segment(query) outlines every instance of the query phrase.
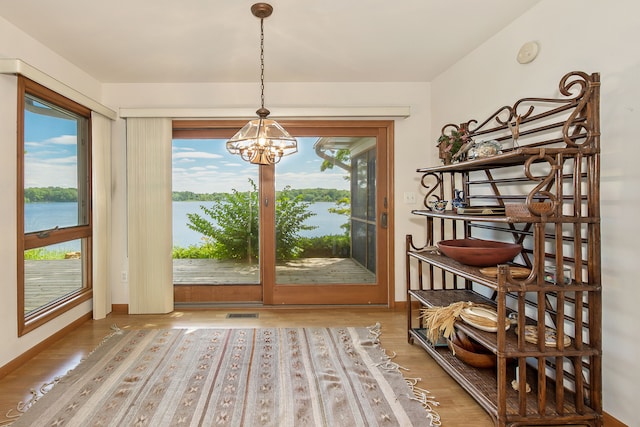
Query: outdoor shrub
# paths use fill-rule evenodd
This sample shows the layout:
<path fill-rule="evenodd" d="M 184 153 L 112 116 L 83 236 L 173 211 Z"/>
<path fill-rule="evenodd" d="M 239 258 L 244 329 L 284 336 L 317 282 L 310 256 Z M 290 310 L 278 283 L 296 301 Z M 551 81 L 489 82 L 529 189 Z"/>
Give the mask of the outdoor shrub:
<path fill-rule="evenodd" d="M 199 206 L 205 215 L 194 213 L 186 214 L 189 219 L 188 227 L 193 230 L 202 234 L 207 238 L 207 244 L 211 246 L 211 257 L 219 259 L 251 260 L 258 258 L 259 244 L 259 211 L 257 187 L 254 181 L 249 179 L 252 190 L 247 192 L 240 192 L 234 189 L 209 207 L 203 205 Z M 292 196 L 290 187 L 288 186 L 277 194 L 275 207 L 276 211 L 276 231 L 277 259 L 282 260 L 296 258 L 302 251 L 299 242 L 301 238 L 299 234 L 300 230 L 310 230 L 317 227 L 304 224 L 307 219 L 315 214 L 309 210 L 309 203 L 303 201 L 301 196 Z"/>

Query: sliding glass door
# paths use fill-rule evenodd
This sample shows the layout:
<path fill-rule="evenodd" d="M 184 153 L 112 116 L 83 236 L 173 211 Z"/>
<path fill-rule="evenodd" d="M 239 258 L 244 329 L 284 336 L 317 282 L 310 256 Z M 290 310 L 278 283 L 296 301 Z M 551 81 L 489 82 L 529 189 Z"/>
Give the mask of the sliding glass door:
<path fill-rule="evenodd" d="M 314 126 L 314 122 L 308 122 L 303 125 L 287 124 L 286 129 L 299 139 L 299 153 L 285 158 L 275 166 L 274 180 L 276 192 L 290 205 L 296 196 L 311 215 L 305 221 L 306 228 L 299 232 L 299 252 L 291 251 L 286 242 L 276 230 L 275 280 L 264 283 L 265 301 L 275 304 L 384 304 L 388 302 L 389 284 L 389 269 L 388 188 L 389 128 L 378 123 L 364 122 L 334 122 L 332 126 Z M 276 207 L 275 224 L 291 224 L 291 215 Z M 377 167 L 380 162 L 384 163 L 384 167 Z"/>
<path fill-rule="evenodd" d="M 388 172 L 390 122 L 296 122 L 286 123 L 287 130 L 298 139 L 299 152 L 284 158 L 277 165 L 259 166 L 250 164 L 226 152 L 224 143 L 243 123 L 201 122 L 175 122 L 173 148 L 174 276 L 177 302 L 263 302 L 267 304 L 384 304 L 388 302 L 390 267 L 389 237 Z"/>

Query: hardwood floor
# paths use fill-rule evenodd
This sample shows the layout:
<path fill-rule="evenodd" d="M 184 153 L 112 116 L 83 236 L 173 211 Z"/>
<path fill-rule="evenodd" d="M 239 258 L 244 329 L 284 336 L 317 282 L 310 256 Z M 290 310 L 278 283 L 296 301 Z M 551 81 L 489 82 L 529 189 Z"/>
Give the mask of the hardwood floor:
<path fill-rule="evenodd" d="M 229 308 L 219 308 L 182 311 L 178 310 L 165 315 L 138 315 L 112 314 L 105 319 L 88 321 L 16 370 L 0 380 L 0 410 L 3 415 L 20 401 L 27 401 L 30 397 L 29 389 L 37 389 L 43 384 L 63 375 L 75 366 L 111 332 L 110 327 L 114 324 L 123 329 L 201 327 L 302 327 L 325 326 L 370 326 L 380 321 L 382 328 L 381 343 L 388 353 L 397 352 L 395 362 L 411 370 L 403 374 L 407 377 L 421 378 L 420 386 L 431 391 L 440 404 L 437 410 L 441 416 L 444 426 L 469 426 L 469 420 L 474 420 L 474 427 L 493 426 L 491 418 L 432 360 L 417 346 L 407 344 L 406 317 L 405 311 L 396 311 L 384 308 L 335 307 L 325 308 L 263 308 L 259 307 Z M 258 313 L 258 318 L 227 318 L 228 313 Z"/>
<path fill-rule="evenodd" d="M 443 426 L 462 426 L 487 427 L 495 425 L 486 412 L 418 346 L 407 344 L 406 311 L 372 307 L 331 307 L 319 308 L 297 307 L 268 308 L 247 306 L 243 308 L 228 308 L 222 307 L 193 310 L 178 310 L 165 315 L 130 315 L 113 313 L 105 319 L 88 321 L 11 373 L 0 381 L 0 426 L 4 420 L 4 416 L 9 410 L 14 409 L 19 401 L 27 401 L 30 397 L 29 389 L 35 389 L 72 369 L 111 332 L 111 326 L 116 325 L 122 329 L 210 327 L 264 327 L 369 326 L 379 322 L 382 326 L 381 344 L 388 354 L 396 353 L 395 362 L 408 369 L 404 374 L 406 378 L 421 378 L 419 386 L 430 391 L 440 404 L 435 410 L 440 414 Z M 229 313 L 244 314 L 257 312 L 258 318 L 226 318 Z"/>

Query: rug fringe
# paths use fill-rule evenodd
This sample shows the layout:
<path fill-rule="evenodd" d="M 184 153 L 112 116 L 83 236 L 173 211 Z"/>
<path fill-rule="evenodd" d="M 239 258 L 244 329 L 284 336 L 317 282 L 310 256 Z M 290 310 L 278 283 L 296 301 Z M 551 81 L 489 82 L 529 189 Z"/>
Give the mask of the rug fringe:
<path fill-rule="evenodd" d="M 371 326 L 366 327 L 369 331 L 370 335 L 373 335 L 375 344 L 379 344 L 379 338 L 382 332 L 381 331 L 381 326 L 380 322 L 376 322 L 376 324 Z"/>
<path fill-rule="evenodd" d="M 42 397 L 48 392 L 65 376 L 70 374 L 75 368 L 71 368 L 65 375 L 55 377 L 52 381 L 43 383 L 36 392 L 35 388 L 30 390 L 31 396 L 26 402 L 22 401 L 18 402 L 15 409 L 9 409 L 5 415 L 6 420 L 0 421 L 0 426 L 9 426 L 32 406 Z M 101 341 L 93 350 L 80 360 L 78 365 L 93 353 L 113 336 L 122 334 L 123 330 L 119 328 L 115 323 L 109 328 L 113 331 L 104 338 Z"/>
<path fill-rule="evenodd" d="M 441 426 L 441 422 L 440 415 L 434 410 L 433 406 L 439 406 L 439 402 L 435 398 L 429 390 L 424 389 L 417 386 L 417 383 L 422 380 L 419 378 L 405 378 L 406 381 L 413 393 L 413 397 L 409 397 L 413 400 L 420 402 L 427 412 L 431 418 L 432 426 Z"/>
<path fill-rule="evenodd" d="M 417 386 L 421 378 L 404 378 L 411 391 L 414 396 L 409 396 L 409 399 L 418 401 L 423 407 L 427 413 L 427 417 L 430 418 L 432 426 L 437 427 L 441 426 L 441 421 L 439 413 L 432 407 L 439 406 L 439 402 L 435 398 L 430 391 Z M 382 361 L 375 366 L 388 371 L 397 371 L 401 370 L 408 371 L 410 370 L 392 361 L 397 355 L 394 351 L 392 355 L 388 355 L 385 349 L 382 349 L 383 353 Z M 376 324 L 367 328 L 374 337 L 375 344 L 379 345 L 379 338 L 382 334 L 381 329 L 381 325 L 378 321 Z"/>

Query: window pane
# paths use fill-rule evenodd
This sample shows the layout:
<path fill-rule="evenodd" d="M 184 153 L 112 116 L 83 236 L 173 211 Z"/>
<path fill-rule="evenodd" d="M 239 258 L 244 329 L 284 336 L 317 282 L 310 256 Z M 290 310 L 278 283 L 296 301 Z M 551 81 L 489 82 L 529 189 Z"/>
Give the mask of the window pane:
<path fill-rule="evenodd" d="M 258 168 L 229 153 L 226 149 L 226 139 L 174 139 L 172 156 L 173 216 L 173 262 L 174 284 L 228 285 L 239 284 L 260 284 L 259 253 L 259 228 L 260 224 L 258 201 Z"/>
<path fill-rule="evenodd" d="M 24 171 L 25 233 L 49 229 L 57 226 L 61 228 L 89 224 L 87 177 L 85 172 L 88 162 L 88 153 L 86 139 L 87 119 L 53 106 L 30 95 L 25 95 L 24 131 Z"/>
<path fill-rule="evenodd" d="M 35 310 L 46 306 L 64 297 L 82 289 L 84 275 L 82 258 L 85 253 L 82 249 L 82 240 L 77 240 L 24 251 L 24 314 L 28 315 Z"/>
<path fill-rule="evenodd" d="M 333 284 L 376 283 L 375 266 L 369 268 L 367 256 L 376 257 L 367 247 L 368 239 L 375 243 L 375 236 L 367 235 L 366 223 L 368 206 L 367 195 L 375 193 L 375 185 L 367 159 L 366 152 L 376 145 L 376 138 L 340 136 L 336 137 L 298 137 L 299 152 L 293 156 L 285 157 L 276 165 L 276 284 Z"/>

